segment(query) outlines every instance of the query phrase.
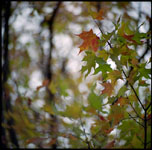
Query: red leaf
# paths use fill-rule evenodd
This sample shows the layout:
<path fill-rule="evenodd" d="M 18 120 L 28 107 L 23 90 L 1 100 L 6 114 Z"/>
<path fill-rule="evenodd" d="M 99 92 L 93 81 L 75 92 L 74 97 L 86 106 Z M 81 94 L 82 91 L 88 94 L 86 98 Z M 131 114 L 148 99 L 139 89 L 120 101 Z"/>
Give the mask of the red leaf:
<path fill-rule="evenodd" d="M 135 35 L 126 35 L 124 32 L 123 37 L 129 41 L 133 42 L 133 43 L 137 44 L 137 42 L 131 38 L 135 37 L 133 36 Z"/>
<path fill-rule="evenodd" d="M 100 120 L 105 121 L 106 121 L 104 117 L 101 115 L 99 115 Z"/>
<path fill-rule="evenodd" d="M 93 33 L 92 28 L 90 31 L 86 32 L 85 31 L 78 35 L 80 38 L 84 40 L 82 44 L 79 46 L 80 50 L 79 53 L 81 53 L 81 52 L 90 48 L 92 50 L 96 52 L 98 50 L 99 44 L 99 37 L 95 36 L 97 35 Z"/>

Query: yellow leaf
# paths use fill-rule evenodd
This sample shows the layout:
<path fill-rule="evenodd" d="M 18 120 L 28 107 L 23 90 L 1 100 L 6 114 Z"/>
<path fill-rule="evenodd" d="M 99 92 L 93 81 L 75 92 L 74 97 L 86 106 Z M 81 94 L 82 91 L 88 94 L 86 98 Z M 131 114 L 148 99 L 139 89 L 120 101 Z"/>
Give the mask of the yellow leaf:
<path fill-rule="evenodd" d="M 111 71 L 109 74 L 108 72 L 108 76 L 107 79 L 111 79 L 111 82 L 112 86 L 115 86 L 116 82 L 118 79 L 122 79 L 122 77 L 121 72 L 117 70 L 115 70 Z"/>

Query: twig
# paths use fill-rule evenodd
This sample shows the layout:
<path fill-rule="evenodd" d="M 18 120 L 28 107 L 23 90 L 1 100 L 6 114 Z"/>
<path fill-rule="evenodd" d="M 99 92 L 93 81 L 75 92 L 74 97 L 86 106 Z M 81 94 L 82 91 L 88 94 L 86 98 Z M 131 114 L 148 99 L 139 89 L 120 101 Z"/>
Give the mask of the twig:
<path fill-rule="evenodd" d="M 89 143 L 88 138 L 86 134 L 85 129 L 82 122 L 81 117 L 80 118 L 80 122 L 83 129 L 84 134 L 86 138 L 86 140 L 85 141 L 88 146 L 88 149 L 90 149 L 90 141 Z"/>
<path fill-rule="evenodd" d="M 147 116 L 146 118 L 147 114 L 146 110 L 145 109 L 144 122 L 144 134 L 145 132 L 144 137 L 144 149 L 146 149 L 147 145 Z"/>
<path fill-rule="evenodd" d="M 147 111 L 148 110 L 152 103 L 152 100 L 145 110 Z"/>
<path fill-rule="evenodd" d="M 140 119 L 144 120 L 145 119 L 141 118 L 131 103 L 130 101 L 129 103 L 130 105 L 136 114 Z"/>
<path fill-rule="evenodd" d="M 143 127 L 145 126 L 139 122 L 133 117 L 128 113 L 131 118 L 137 123 Z"/>
<path fill-rule="evenodd" d="M 145 110 L 145 109 L 138 96 L 134 88 L 131 84 L 130 82 L 129 84 L 133 91 L 139 102 L 144 110 Z M 122 70 L 123 72 L 126 78 L 127 78 L 127 76 L 123 69 Z"/>

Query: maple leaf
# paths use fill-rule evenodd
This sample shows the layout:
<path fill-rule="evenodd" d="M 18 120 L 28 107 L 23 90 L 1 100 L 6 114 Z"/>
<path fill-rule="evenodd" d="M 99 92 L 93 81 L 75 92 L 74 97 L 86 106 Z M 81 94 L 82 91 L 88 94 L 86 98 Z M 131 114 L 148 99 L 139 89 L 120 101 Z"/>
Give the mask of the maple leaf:
<path fill-rule="evenodd" d="M 108 96 L 112 96 L 111 95 L 113 91 L 113 87 L 111 83 L 108 82 L 106 83 L 107 82 L 101 84 L 106 88 L 102 91 L 101 95 L 102 94 L 107 94 Z"/>
<path fill-rule="evenodd" d="M 107 79 L 111 79 L 111 83 L 113 87 L 115 85 L 117 80 L 119 79 L 123 79 L 122 78 L 121 72 L 117 70 L 115 70 L 111 71 L 109 74 L 108 72 L 108 76 Z"/>
<path fill-rule="evenodd" d="M 82 61 L 84 61 L 88 63 L 84 66 L 82 66 L 81 71 L 82 73 L 86 71 L 87 71 L 86 75 L 85 76 L 86 78 L 91 71 L 91 68 L 95 68 L 95 58 L 96 58 L 94 54 L 95 53 L 89 52 L 91 51 L 86 51 L 86 55 L 83 59 Z"/>
<path fill-rule="evenodd" d="M 84 40 L 82 44 L 79 46 L 80 50 L 79 53 L 80 53 L 85 50 L 89 49 L 89 48 L 95 52 L 98 50 L 99 44 L 99 37 L 95 36 L 97 35 L 93 33 L 92 28 L 90 31 L 86 32 L 85 31 L 78 35 L 76 36 L 78 36 L 82 39 Z"/>
<path fill-rule="evenodd" d="M 120 106 L 123 106 L 128 103 L 128 99 L 123 97 L 120 97 L 115 104 L 118 105 L 116 104 L 120 104 Z"/>
<path fill-rule="evenodd" d="M 99 12 L 93 12 L 92 15 L 93 18 L 99 20 L 103 20 L 104 19 L 103 16 L 104 12 L 101 8 Z"/>

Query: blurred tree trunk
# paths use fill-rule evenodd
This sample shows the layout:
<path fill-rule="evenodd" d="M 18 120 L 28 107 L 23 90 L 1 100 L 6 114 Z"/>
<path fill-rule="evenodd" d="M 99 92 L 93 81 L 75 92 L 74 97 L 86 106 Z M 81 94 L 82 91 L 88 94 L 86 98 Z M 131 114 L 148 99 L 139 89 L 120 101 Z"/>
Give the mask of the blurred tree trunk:
<path fill-rule="evenodd" d="M 52 38 L 53 40 L 53 35 L 54 27 L 53 27 L 55 19 L 57 15 L 59 8 L 61 4 L 61 2 L 57 2 L 57 3 L 52 13 L 52 15 L 48 21 L 47 22 L 49 26 L 50 40 L 49 38 L 50 43 L 49 41 L 50 45 L 50 49 L 47 60 L 46 64 L 45 68 L 46 66 L 44 73 L 45 71 L 44 77 L 45 75 L 45 78 L 49 80 L 51 82 L 53 79 L 53 75 L 52 66 L 51 61 L 52 63 L 52 57 L 53 45 Z M 51 121 L 51 131 L 52 139 L 57 139 L 57 134 L 58 129 L 57 116 L 53 115 L 50 115 Z M 55 97 L 54 93 L 53 93 L 48 89 L 47 88 L 47 92 L 49 96 L 48 97 L 48 98 L 53 105 L 54 102 L 54 97 Z M 57 148 L 57 140 L 56 140 L 55 144 L 52 145 L 52 148 Z"/>
<path fill-rule="evenodd" d="M 4 31 L 2 44 L 2 48 L 3 64 L 2 64 L 3 66 L 2 71 L 3 69 L 2 77 L 3 79 L 2 84 L 3 82 L 2 89 L 3 87 L 2 98 L 2 102 L 1 100 L 2 105 L 1 122 L 8 125 L 8 131 L 10 140 L 12 143 L 17 149 L 19 146 L 15 130 L 13 128 L 13 119 L 11 118 L 10 117 L 7 121 L 4 117 L 4 111 L 5 113 L 11 111 L 12 111 L 10 100 L 11 102 L 11 99 L 9 94 L 9 90 L 6 88 L 6 84 L 10 73 L 9 64 L 9 53 L 8 49 L 9 41 L 9 23 L 10 11 L 11 5 L 10 1 L 4 1 L 2 7 L 2 18 Z M 7 148 L 8 146 L 8 142 L 6 136 L 6 129 L 3 127 L 1 127 L 2 131 L 1 138 L 2 144 L 2 148 Z"/>

